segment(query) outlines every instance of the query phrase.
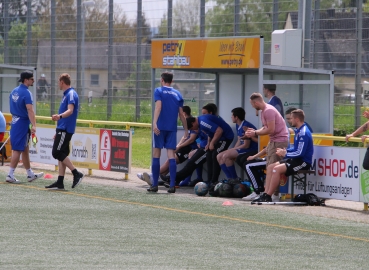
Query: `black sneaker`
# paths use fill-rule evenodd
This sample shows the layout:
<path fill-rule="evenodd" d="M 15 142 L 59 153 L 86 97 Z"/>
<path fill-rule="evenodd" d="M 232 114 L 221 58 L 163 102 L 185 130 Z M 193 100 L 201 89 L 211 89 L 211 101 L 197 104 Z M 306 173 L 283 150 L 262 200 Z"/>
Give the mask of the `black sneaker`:
<path fill-rule="evenodd" d="M 176 192 L 176 188 L 174 187 L 168 187 L 170 188 L 166 191 L 169 193 L 175 193 Z"/>
<path fill-rule="evenodd" d="M 149 186 L 151 187 L 146 190 L 149 192 L 158 192 L 158 186 Z"/>
<path fill-rule="evenodd" d="M 58 183 L 57 181 L 52 184 L 48 186 L 45 186 L 46 189 L 55 190 L 65 190 L 64 188 L 64 184 L 62 183 Z"/>
<path fill-rule="evenodd" d="M 262 198 L 261 197 L 259 202 L 272 202 L 273 201 L 270 195 L 269 195 L 265 193 L 264 192 L 264 196 Z"/>
<path fill-rule="evenodd" d="M 262 194 L 258 197 L 256 199 L 252 200 L 252 203 L 260 202 L 266 194 L 267 193 L 264 193 Z"/>
<path fill-rule="evenodd" d="M 74 174 L 72 188 L 75 188 L 76 187 L 81 183 L 84 176 L 84 174 L 80 172 L 77 172 L 75 176 Z"/>

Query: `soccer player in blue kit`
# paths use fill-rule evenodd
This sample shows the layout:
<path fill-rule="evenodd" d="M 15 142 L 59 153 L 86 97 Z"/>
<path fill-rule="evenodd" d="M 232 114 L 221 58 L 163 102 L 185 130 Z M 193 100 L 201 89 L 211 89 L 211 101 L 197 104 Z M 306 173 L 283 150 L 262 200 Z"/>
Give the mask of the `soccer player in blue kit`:
<path fill-rule="evenodd" d="M 33 97 L 28 88 L 29 86 L 33 86 L 34 80 L 32 71 L 25 71 L 21 73 L 19 81 L 17 81 L 22 83 L 12 91 L 9 96 L 10 112 L 12 114 L 12 118 L 10 134 L 11 139 L 12 155 L 9 172 L 6 178 L 6 182 L 11 183 L 19 183 L 21 182 L 14 177 L 14 172 L 20 159 L 20 155 L 22 154 L 22 158 L 23 164 L 27 172 L 27 179 L 29 183 L 43 176 L 43 172 L 35 174 L 30 167 L 29 148 L 28 144 L 31 134 L 36 134 L 36 120 L 33 105 Z M 32 125 L 30 130 L 30 124 Z"/>
<path fill-rule="evenodd" d="M 191 117 L 187 118 L 187 126 L 191 129 L 199 130 L 199 132 L 203 132 L 209 136 L 209 142 L 205 149 L 206 153 L 206 157 L 208 168 L 208 180 L 210 187 L 210 192 L 218 181 L 218 179 L 221 169 L 217 160 L 217 155 L 222 152 L 228 149 L 234 138 L 234 134 L 232 129 L 221 117 L 213 115 L 208 114 L 206 115 L 198 116 L 197 118 Z"/>
<path fill-rule="evenodd" d="M 64 73 L 59 76 L 59 86 L 61 91 L 63 91 L 63 95 L 59 109 L 58 114 L 52 115 L 52 120 L 57 122 L 56 132 L 52 152 L 53 157 L 58 160 L 59 172 L 57 181 L 50 185 L 44 188 L 55 190 L 64 190 L 64 177 L 67 166 L 70 169 L 73 175 L 73 179 L 72 188 L 77 187 L 81 182 L 84 176 L 84 174 L 78 171 L 74 166 L 68 156 L 70 152 L 69 143 L 75 131 L 79 108 L 79 98 L 77 92 L 71 86 L 71 79 L 69 74 Z"/>
<path fill-rule="evenodd" d="M 224 151 L 218 154 L 217 157 L 218 162 L 222 170 L 225 174 L 230 184 L 237 184 L 241 182 L 241 179 L 237 175 L 234 163 L 236 158 L 241 154 L 248 153 L 252 154 L 256 154 L 258 150 L 258 143 L 254 141 L 254 138 L 243 138 L 247 128 L 252 128 L 257 129 L 254 125 L 244 119 L 246 114 L 244 109 L 240 107 L 236 107 L 231 111 L 232 113 L 231 117 L 233 123 L 236 123 L 236 128 L 238 139 L 234 147 L 230 149 Z"/>
<path fill-rule="evenodd" d="M 182 96 L 179 91 L 170 86 L 173 80 L 173 74 L 169 72 L 165 72 L 161 74 L 161 87 L 156 88 L 154 92 L 155 107 L 152 127 L 153 131 L 153 151 L 152 166 L 153 182 L 151 186 L 147 191 L 150 192 L 158 192 L 158 183 L 160 168 L 160 163 L 161 149 L 166 148 L 169 161 L 170 185 L 167 193 L 175 193 L 175 183 L 177 166 L 175 159 L 175 151 L 177 143 L 176 139 L 177 135 L 177 120 L 179 116 L 184 128 L 184 136 L 188 137 L 188 131 L 186 119 L 184 116 L 182 107 L 184 102 Z"/>

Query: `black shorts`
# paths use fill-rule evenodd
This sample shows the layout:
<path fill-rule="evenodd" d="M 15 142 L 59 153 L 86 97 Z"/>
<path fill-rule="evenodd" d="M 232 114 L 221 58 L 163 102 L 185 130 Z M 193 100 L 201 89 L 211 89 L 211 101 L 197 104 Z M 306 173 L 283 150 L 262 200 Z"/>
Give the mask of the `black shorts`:
<path fill-rule="evenodd" d="M 62 161 L 69 155 L 70 151 L 70 142 L 73 134 L 71 133 L 67 133 L 66 131 L 57 129 L 53 146 L 53 156 L 57 156 L 59 161 Z"/>
<path fill-rule="evenodd" d="M 177 158 L 178 156 L 179 163 L 182 163 L 188 159 L 188 156 L 191 150 L 193 150 L 191 146 L 192 145 L 188 145 L 183 147 L 181 147 L 176 153 Z"/>
<path fill-rule="evenodd" d="M 287 176 L 289 176 L 297 173 L 297 171 L 302 170 L 308 170 L 311 168 L 311 164 L 306 163 L 306 162 L 299 158 L 290 158 L 288 159 L 279 161 L 281 165 L 282 164 L 285 163 L 287 168 L 287 170 L 285 174 Z"/>

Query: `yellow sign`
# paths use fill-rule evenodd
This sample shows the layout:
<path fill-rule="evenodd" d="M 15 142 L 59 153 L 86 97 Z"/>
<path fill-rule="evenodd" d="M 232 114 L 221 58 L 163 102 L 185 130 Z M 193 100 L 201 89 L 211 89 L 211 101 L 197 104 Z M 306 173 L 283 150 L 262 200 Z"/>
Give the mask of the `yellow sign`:
<path fill-rule="evenodd" d="M 203 39 L 168 39 L 152 40 L 151 53 L 151 62 L 152 68 L 156 68 L 171 69 L 175 68 L 180 69 L 204 69 L 208 68 L 217 69 L 232 69 L 259 68 L 260 64 L 260 38 L 254 37 L 239 37 L 235 38 L 225 38 Z"/>

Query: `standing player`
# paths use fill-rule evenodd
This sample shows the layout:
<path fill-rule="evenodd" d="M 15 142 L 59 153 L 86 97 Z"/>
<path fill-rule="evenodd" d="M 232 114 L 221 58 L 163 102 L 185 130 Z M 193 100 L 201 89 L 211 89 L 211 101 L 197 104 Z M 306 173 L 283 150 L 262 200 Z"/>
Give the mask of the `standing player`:
<path fill-rule="evenodd" d="M 32 94 L 28 89 L 29 86 L 33 86 L 34 80 L 32 71 L 23 71 L 18 82 L 23 82 L 11 92 L 9 97 L 10 111 L 12 118 L 10 134 L 11 138 L 12 155 L 9 172 L 6 178 L 6 182 L 11 183 L 19 183 L 21 182 L 14 177 L 14 172 L 20 159 L 20 155 L 22 154 L 22 158 L 23 164 L 27 172 L 27 180 L 31 182 L 38 178 L 42 177 L 44 174 L 43 172 L 36 174 L 31 170 L 29 155 L 29 147 L 28 143 L 31 135 L 36 133 L 36 120 L 33 105 L 33 99 Z M 31 129 L 29 128 L 31 123 Z"/>
<path fill-rule="evenodd" d="M 188 130 L 186 120 L 183 113 L 183 98 L 179 91 L 170 86 L 173 79 L 173 74 L 169 72 L 165 72 L 161 74 L 161 87 L 156 88 L 154 93 L 155 107 L 153 121 L 153 153 L 152 166 L 153 182 L 151 186 L 147 191 L 150 192 L 158 192 L 158 183 L 160 167 L 161 148 L 166 148 L 169 161 L 170 183 L 169 193 L 175 193 L 176 163 L 175 156 L 177 129 L 178 114 L 184 127 L 184 136 L 188 137 Z"/>
<path fill-rule="evenodd" d="M 230 149 L 224 151 L 218 154 L 217 157 L 218 163 L 228 179 L 228 183 L 233 184 L 237 184 L 242 181 L 238 178 L 234 164 L 236 158 L 241 154 L 248 153 L 253 154 L 257 153 L 258 143 L 247 137 L 244 140 L 243 137 L 246 129 L 249 128 L 257 129 L 254 125 L 249 122 L 245 120 L 245 111 L 242 107 L 237 107 L 232 110 L 232 122 L 236 124 L 236 128 L 238 139 L 234 147 Z"/>
<path fill-rule="evenodd" d="M 287 148 L 288 144 L 288 130 L 284 120 L 282 116 L 274 106 L 265 103 L 261 94 L 259 93 L 253 93 L 250 97 L 250 103 L 257 111 L 261 110 L 261 119 L 263 124 L 262 128 L 256 130 L 249 128 L 246 133 L 246 136 L 250 138 L 259 136 L 260 135 L 269 135 L 270 140 L 266 148 L 267 162 L 266 166 L 267 166 L 283 159 L 284 158 L 276 154 L 276 148 Z M 279 194 L 279 188 L 274 195 L 273 200 L 274 201 L 279 199 L 278 192 Z"/>
<path fill-rule="evenodd" d="M 283 117 L 284 117 L 284 113 L 283 106 L 281 99 L 275 95 L 276 89 L 276 85 L 274 84 L 264 84 L 263 87 L 264 98 L 265 97 L 269 99 L 268 105 L 269 104 L 275 107 L 282 116 Z"/>
<path fill-rule="evenodd" d="M 66 73 L 60 75 L 59 80 L 59 86 L 61 91 L 63 91 L 63 97 L 61 101 L 58 114 L 52 115 L 52 120 L 57 122 L 56 133 L 54 139 L 52 154 L 54 158 L 58 160 L 59 174 L 57 181 L 50 185 L 45 187 L 46 189 L 60 190 L 64 190 L 64 177 L 67 166 L 70 169 L 73 175 L 73 181 L 72 188 L 77 187 L 81 182 L 84 176 L 84 174 L 78 171 L 74 166 L 68 156 L 70 152 L 69 145 L 71 139 L 75 131 L 79 108 L 79 98 L 77 92 L 71 86 L 71 82 L 70 75 Z"/>

